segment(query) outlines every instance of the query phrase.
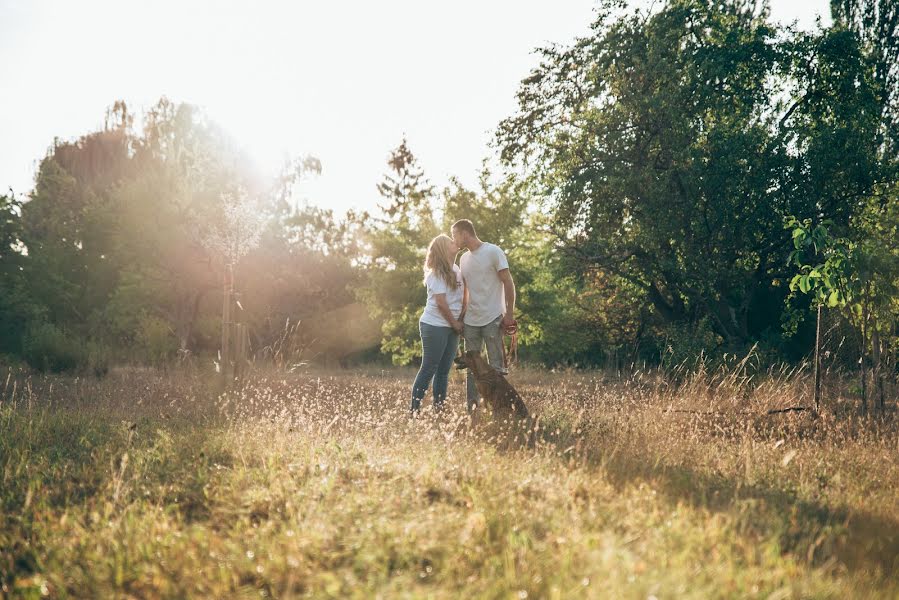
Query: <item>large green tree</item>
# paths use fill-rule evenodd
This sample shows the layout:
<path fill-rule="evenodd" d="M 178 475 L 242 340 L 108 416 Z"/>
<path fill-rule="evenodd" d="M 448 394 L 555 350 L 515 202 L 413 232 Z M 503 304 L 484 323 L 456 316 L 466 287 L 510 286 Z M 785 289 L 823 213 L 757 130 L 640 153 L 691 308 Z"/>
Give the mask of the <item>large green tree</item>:
<path fill-rule="evenodd" d="M 125 103 L 118 102 L 109 110 L 104 127 L 70 142 L 55 142 L 40 165 L 34 191 L 26 203 L 5 195 L 0 203 L 3 282 L 0 291 L 4 352 L 21 353 L 23 337 L 34 361 L 54 368 L 77 367 L 79 347 L 116 347 L 119 356 L 137 360 L 163 361 L 173 358 L 178 350 L 215 354 L 220 341 L 224 265 L 234 264 L 240 298 L 235 318 L 248 325 L 253 352 L 262 350 L 283 337 L 284 323 L 315 322 L 315 316 L 353 302 L 349 285 L 359 274 L 351 265 L 356 252 L 352 222 L 338 222 L 332 212 L 291 202 L 293 189 L 306 174 L 320 172 L 322 166 L 311 156 L 289 163 L 273 181 L 258 176 L 235 143 L 198 108 L 162 99 L 141 116 L 139 130 Z"/>
<path fill-rule="evenodd" d="M 7 195 L 0 195 L 0 354 L 18 355 L 22 350 L 21 343 L 29 322 L 35 319 L 40 314 L 40 308 L 28 295 L 25 274 L 25 266 L 28 258 L 23 252 L 20 212 L 21 204 L 11 192 Z"/>
<path fill-rule="evenodd" d="M 856 36 L 840 27 L 807 35 L 779 29 L 770 22 L 764 3 L 671 0 L 653 12 L 624 12 L 613 1 L 602 7 L 589 35 L 567 48 L 544 49 L 542 63 L 521 84 L 518 113 L 501 124 L 498 136 L 504 160 L 525 168 L 553 215 L 552 227 L 560 247 L 577 259 L 582 273 L 597 269 L 634 287 L 633 300 L 647 303 L 658 318 L 673 326 L 708 324 L 720 340 L 737 347 L 778 329 L 790 241 L 782 232 L 783 216 L 813 217 L 824 212 L 845 228 L 855 204 L 882 181 L 879 154 L 880 102 L 868 62 Z"/>
<path fill-rule="evenodd" d="M 115 254 L 115 186 L 132 172 L 133 163 L 130 133 L 131 117 L 124 104 L 117 103 L 108 115 L 106 126 L 100 131 L 86 135 L 73 142 L 55 142 L 40 164 L 31 196 L 21 207 L 21 237 L 28 259 L 25 264 L 29 296 L 41 309 L 49 321 L 85 337 L 93 336 L 105 329 L 107 302 L 118 284 L 119 261 Z"/>

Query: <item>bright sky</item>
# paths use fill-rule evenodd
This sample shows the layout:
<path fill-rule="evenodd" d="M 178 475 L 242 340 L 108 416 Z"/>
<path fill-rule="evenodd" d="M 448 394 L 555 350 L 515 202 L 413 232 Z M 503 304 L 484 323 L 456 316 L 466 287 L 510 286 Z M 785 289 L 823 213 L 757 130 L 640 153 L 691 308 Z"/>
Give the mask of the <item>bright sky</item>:
<path fill-rule="evenodd" d="M 474 186 L 482 159 L 494 155 L 488 145 L 497 122 L 514 112 L 516 87 L 538 60 L 531 50 L 551 42 L 566 43 L 588 31 L 595 0 L 459 0 L 439 3 L 423 0 L 247 2 L 164 0 L 145 2 L 97 0 L 0 0 L 0 190 L 25 194 L 32 188 L 35 168 L 54 138 L 72 139 L 102 126 L 105 109 L 121 97 L 134 109 L 147 108 L 162 96 L 199 105 L 245 147 L 263 169 L 274 170 L 285 155 L 313 154 L 321 159 L 324 173 L 301 191 L 311 202 L 342 211 L 349 208 L 372 208 L 379 199 L 375 186 L 386 169 L 387 155 L 405 135 L 431 181 L 441 187 L 453 175 Z M 774 18 L 812 28 L 817 13 L 828 19 L 828 0 L 771 0 Z"/>

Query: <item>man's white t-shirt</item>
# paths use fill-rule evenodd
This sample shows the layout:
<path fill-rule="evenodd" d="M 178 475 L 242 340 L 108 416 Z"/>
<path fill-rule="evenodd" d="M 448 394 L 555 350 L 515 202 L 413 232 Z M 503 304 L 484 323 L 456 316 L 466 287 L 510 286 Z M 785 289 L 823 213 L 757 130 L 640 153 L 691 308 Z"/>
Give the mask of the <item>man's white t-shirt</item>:
<path fill-rule="evenodd" d="M 432 271 L 426 278 L 427 296 L 427 302 L 420 321 L 433 326 L 446 327 L 451 327 L 440 311 L 434 296 L 438 294 L 445 294 L 447 303 L 453 316 L 458 319 L 462 306 L 464 290 L 462 280 L 462 274 L 459 266 L 454 264 L 453 268 L 458 284 L 455 289 L 451 288 L 443 278 Z"/>
<path fill-rule="evenodd" d="M 505 313 L 505 303 L 503 283 L 498 276 L 498 271 L 509 268 L 508 262 L 504 253 L 498 246 L 483 241 L 477 250 L 464 253 L 460 258 L 461 272 L 468 289 L 469 301 L 464 320 L 465 324 L 473 326 L 483 326 L 488 324 Z"/>

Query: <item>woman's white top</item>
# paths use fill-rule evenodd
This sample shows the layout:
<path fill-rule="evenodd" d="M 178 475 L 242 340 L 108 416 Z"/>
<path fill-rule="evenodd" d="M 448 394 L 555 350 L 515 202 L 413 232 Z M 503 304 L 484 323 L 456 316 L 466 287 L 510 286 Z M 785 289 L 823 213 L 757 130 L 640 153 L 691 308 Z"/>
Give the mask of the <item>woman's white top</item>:
<path fill-rule="evenodd" d="M 462 307 L 464 287 L 460 267 L 454 264 L 453 268 L 458 284 L 455 289 L 451 289 L 445 280 L 433 271 L 427 275 L 425 282 L 427 289 L 427 302 L 420 321 L 433 326 L 451 327 L 440 311 L 435 298 L 435 294 L 445 294 L 447 303 L 453 316 L 458 319 Z"/>

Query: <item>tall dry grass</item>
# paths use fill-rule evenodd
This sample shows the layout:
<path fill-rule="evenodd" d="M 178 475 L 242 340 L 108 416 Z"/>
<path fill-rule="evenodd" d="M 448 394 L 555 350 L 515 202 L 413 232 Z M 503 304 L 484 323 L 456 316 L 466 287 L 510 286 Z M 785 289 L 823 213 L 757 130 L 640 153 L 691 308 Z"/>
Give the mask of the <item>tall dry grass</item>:
<path fill-rule="evenodd" d="M 407 415 L 411 371 L 258 373 L 242 387 L 223 391 L 201 373 L 116 370 L 104 379 L 10 376 L 0 409 L 0 487 L 0 580 L 4 594 L 27 597 L 430 597 L 443 598 L 896 597 L 899 548 L 899 440 L 895 418 L 857 416 L 847 387 L 832 379 L 825 412 L 767 412 L 808 403 L 810 381 L 805 369 L 758 372 L 738 360 L 720 369 L 686 374 L 516 371 L 511 377 L 543 428 L 536 448 L 504 450 L 467 425 L 460 375 L 453 376 L 448 412 L 410 421 Z"/>

